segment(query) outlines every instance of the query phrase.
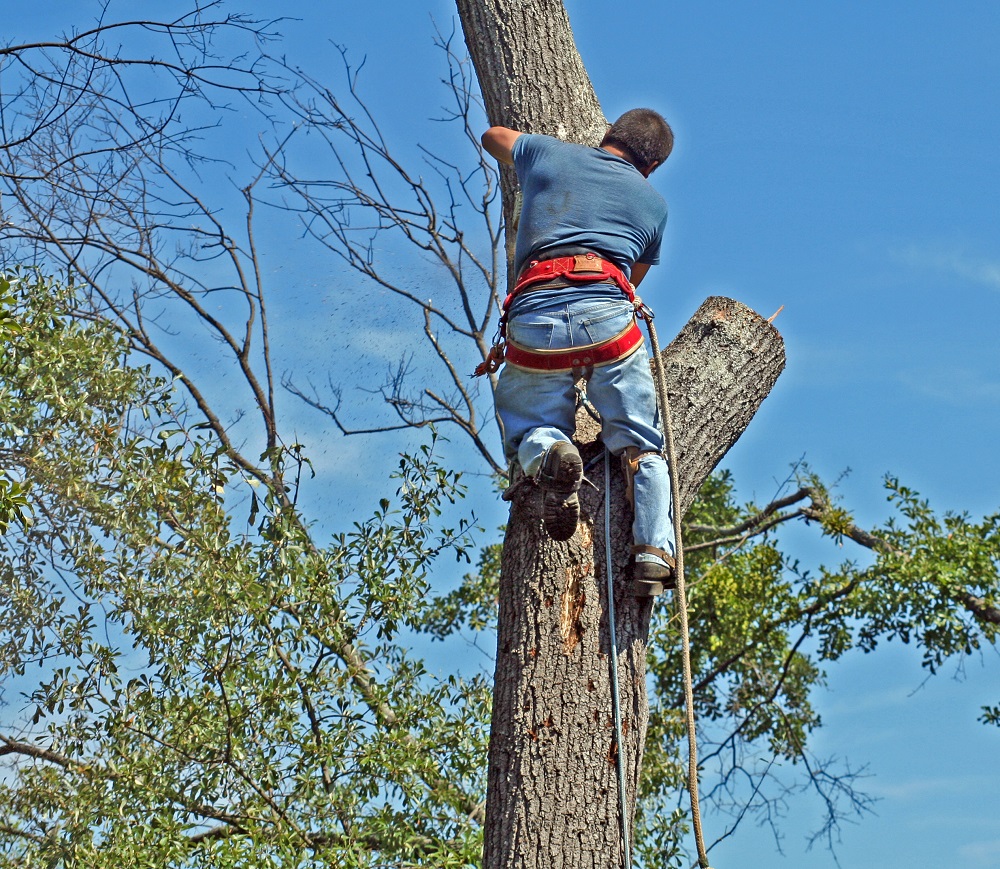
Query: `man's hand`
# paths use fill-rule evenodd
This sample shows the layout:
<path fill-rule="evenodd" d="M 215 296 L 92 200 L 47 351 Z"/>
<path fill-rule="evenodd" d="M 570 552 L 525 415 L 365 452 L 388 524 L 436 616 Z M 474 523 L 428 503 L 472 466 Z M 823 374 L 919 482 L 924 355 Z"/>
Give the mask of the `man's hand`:
<path fill-rule="evenodd" d="M 513 165 L 512 148 L 515 140 L 522 134 L 518 131 L 500 126 L 493 126 L 483 134 L 481 140 L 483 146 L 488 153 L 500 162 L 509 165 Z"/>

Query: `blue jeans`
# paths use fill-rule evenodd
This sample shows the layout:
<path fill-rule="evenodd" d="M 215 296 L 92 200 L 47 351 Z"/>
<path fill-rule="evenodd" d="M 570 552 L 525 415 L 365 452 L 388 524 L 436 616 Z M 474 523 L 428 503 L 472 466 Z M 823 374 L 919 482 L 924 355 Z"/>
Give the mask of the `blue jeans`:
<path fill-rule="evenodd" d="M 601 415 L 604 445 L 616 456 L 628 447 L 657 453 L 642 457 L 634 480 L 634 503 L 633 542 L 675 553 L 668 465 L 660 453 L 663 445 L 648 355 L 642 347 L 623 360 L 594 368 L 587 385 L 587 396 Z M 575 430 L 576 397 L 573 372 L 531 372 L 508 364 L 501 370 L 495 395 L 496 407 L 504 426 L 504 448 L 508 462 L 516 458 L 527 475 L 535 476 L 545 450 L 558 441 L 570 441 Z M 633 317 L 632 305 L 621 296 L 597 295 L 592 299 L 555 299 L 549 294 L 534 301 L 529 294 L 516 300 L 507 323 L 507 337 L 531 349 L 565 349 L 606 340 L 625 330 Z"/>

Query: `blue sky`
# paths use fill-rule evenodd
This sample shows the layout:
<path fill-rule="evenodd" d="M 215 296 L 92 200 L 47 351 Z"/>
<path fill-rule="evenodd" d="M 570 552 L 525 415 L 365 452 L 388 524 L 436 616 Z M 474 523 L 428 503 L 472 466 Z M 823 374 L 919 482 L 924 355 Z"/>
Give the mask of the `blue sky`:
<path fill-rule="evenodd" d="M 984 514 L 1000 509 L 1000 465 L 995 455 L 1000 419 L 1000 358 L 995 331 L 1000 320 L 1000 51 L 1000 10 L 991 2 L 837 2 L 681 3 L 641 0 L 619 7 L 594 0 L 566 0 L 578 44 L 607 116 L 641 104 L 658 108 L 671 120 L 678 141 L 673 157 L 651 179 L 671 205 L 665 257 L 642 286 L 665 342 L 708 295 L 731 295 L 768 317 L 783 305 L 775 324 L 786 340 L 788 367 L 748 431 L 726 459 L 745 497 L 767 499 L 800 456 L 828 481 L 851 469 L 838 489 L 863 526 L 886 517 L 882 478 L 889 472 L 920 492 L 938 509 Z M 817 750 L 868 765 L 877 815 L 844 830 L 838 856 L 844 866 L 983 868 L 1000 866 L 1000 730 L 975 723 L 979 706 L 999 700 L 1000 664 L 993 650 L 927 682 L 911 649 L 892 647 L 836 665 L 817 704 L 824 719 Z M 448 144 L 447 135 L 426 119 L 439 113 L 443 59 L 433 45 L 434 25 L 448 33 L 455 19 L 451 3 L 392 0 L 278 3 L 234 1 L 229 8 L 299 17 L 282 25 L 287 53 L 316 74 L 340 82 L 340 59 L 329 43 L 345 44 L 356 63 L 366 57 L 362 90 L 400 153 L 417 160 L 416 144 Z M 783 858 L 769 833 L 746 826 L 711 855 L 715 869 L 816 868 L 836 866 L 828 851 L 803 847 L 818 806 L 803 798 L 783 823 Z M 383 455 L 388 466 L 401 438 L 347 442 L 327 431 L 312 453 L 341 494 L 334 497 L 341 511 L 366 510 L 383 494 L 367 485 L 370 471 L 360 458 Z M 289 336 L 310 321 L 321 334 L 325 317 L 345 317 L 331 264 L 271 261 L 301 287 Z M 84 3 L 52 3 L 41 13 L 21 7 L 6 24 L 7 36 L 50 35 L 52 20 L 65 27 Z M 372 328 L 354 340 L 358 376 L 383 360 L 385 337 Z M 315 371 L 323 370 L 322 334 L 303 344 Z M 501 508 L 480 498 L 477 508 L 489 528 L 503 521 Z M 707 816 L 709 839 L 720 824 Z"/>

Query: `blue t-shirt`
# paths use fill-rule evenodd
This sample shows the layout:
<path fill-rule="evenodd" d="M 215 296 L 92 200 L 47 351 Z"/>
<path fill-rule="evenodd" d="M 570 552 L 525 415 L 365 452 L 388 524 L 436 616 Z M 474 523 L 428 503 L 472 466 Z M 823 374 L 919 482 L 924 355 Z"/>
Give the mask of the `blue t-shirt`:
<path fill-rule="evenodd" d="M 605 150 L 566 142 L 540 134 L 522 134 L 513 142 L 512 153 L 522 193 L 522 206 L 515 250 L 515 268 L 519 274 L 530 257 L 537 258 L 551 248 L 578 246 L 598 253 L 629 274 L 633 263 L 657 264 L 667 216 L 666 202 L 631 163 Z"/>

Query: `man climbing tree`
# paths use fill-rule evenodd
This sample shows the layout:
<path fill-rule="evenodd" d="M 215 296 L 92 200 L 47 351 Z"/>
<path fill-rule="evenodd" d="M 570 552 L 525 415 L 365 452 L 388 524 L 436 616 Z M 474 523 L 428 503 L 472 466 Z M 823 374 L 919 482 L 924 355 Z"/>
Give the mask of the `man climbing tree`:
<path fill-rule="evenodd" d="M 617 119 L 596 149 L 494 125 L 483 136 L 484 148 L 501 162 L 515 166 L 523 197 L 515 253 L 516 284 L 507 299 L 494 361 L 507 360 L 496 389 L 496 405 L 504 426 L 504 444 L 507 461 L 518 461 L 525 474 L 544 490 L 543 521 L 550 537 L 564 541 L 575 533 L 580 513 L 578 493 L 584 471 L 580 454 L 570 440 L 575 429 L 576 383 L 581 381 L 603 421 L 603 440 L 609 450 L 621 457 L 629 499 L 634 508 L 632 592 L 638 596 L 656 596 L 672 584 L 674 543 L 670 505 L 670 484 L 656 412 L 655 390 L 635 313 L 645 310 L 634 292 L 651 265 L 658 263 L 667 214 L 666 203 L 645 179 L 668 158 L 673 146 L 673 133 L 663 117 L 649 109 L 633 109 Z"/>

